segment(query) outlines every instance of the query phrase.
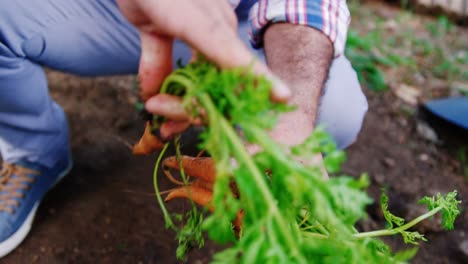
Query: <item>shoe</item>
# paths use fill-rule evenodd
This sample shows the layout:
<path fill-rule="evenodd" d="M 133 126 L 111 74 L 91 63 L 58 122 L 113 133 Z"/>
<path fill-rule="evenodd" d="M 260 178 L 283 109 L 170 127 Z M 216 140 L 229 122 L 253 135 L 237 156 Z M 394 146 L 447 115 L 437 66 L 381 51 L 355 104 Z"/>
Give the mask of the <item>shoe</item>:
<path fill-rule="evenodd" d="M 38 207 L 40 202 L 49 189 L 50 189 L 71 170 L 72 162 L 70 155 L 66 155 L 66 157 L 51 168 L 47 168 L 41 165 L 23 160 L 11 164 L 4 162 L 0 174 L 0 258 L 8 254 L 16 248 L 24 239 L 29 232 Z"/>

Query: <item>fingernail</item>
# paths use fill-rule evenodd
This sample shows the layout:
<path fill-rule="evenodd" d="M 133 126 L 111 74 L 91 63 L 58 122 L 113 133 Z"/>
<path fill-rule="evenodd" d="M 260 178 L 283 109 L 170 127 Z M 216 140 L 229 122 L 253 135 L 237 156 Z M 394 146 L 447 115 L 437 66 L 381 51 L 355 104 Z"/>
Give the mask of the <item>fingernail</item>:
<path fill-rule="evenodd" d="M 158 98 L 153 97 L 146 101 L 145 106 L 145 107 L 149 112 L 153 112 L 159 110 L 159 107 L 161 103 L 159 102 Z"/>

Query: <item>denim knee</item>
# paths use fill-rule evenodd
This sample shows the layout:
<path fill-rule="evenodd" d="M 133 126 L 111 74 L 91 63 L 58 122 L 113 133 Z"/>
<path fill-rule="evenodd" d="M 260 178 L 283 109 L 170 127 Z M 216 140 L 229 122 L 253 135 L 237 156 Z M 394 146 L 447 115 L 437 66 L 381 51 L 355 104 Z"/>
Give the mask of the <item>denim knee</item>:
<path fill-rule="evenodd" d="M 350 63 L 343 55 L 334 60 L 330 69 L 329 78 L 325 85 L 325 92 L 321 99 L 317 121 L 318 124 L 324 125 L 326 130 L 330 133 L 336 142 L 338 147 L 342 149 L 352 144 L 356 139 L 362 127 L 363 121 L 368 108 L 367 100 L 361 89 L 357 75 Z"/>

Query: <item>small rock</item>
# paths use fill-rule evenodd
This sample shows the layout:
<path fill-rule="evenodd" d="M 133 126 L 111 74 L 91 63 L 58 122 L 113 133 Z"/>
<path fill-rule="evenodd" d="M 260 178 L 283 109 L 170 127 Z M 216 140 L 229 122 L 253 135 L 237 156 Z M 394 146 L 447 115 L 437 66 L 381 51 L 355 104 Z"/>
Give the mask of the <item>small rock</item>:
<path fill-rule="evenodd" d="M 461 82 L 454 82 L 451 87 L 451 94 L 461 96 L 459 95 L 464 94 L 468 93 L 468 84 Z"/>
<path fill-rule="evenodd" d="M 40 251 L 43 253 L 46 252 L 46 248 L 44 247 L 40 247 Z"/>
<path fill-rule="evenodd" d="M 65 251 L 66 250 L 62 247 L 57 247 L 57 249 L 56 247 L 54 251 L 55 253 L 55 254 L 59 255 L 64 253 Z"/>
<path fill-rule="evenodd" d="M 396 96 L 406 103 L 415 107 L 418 103 L 421 93 L 420 89 L 417 88 L 409 85 L 403 84 L 402 84 L 394 91 Z"/>
<path fill-rule="evenodd" d="M 73 249 L 74 254 L 75 253 L 79 253 L 79 249 L 76 247 L 74 248 Z"/>
<path fill-rule="evenodd" d="M 431 80 L 429 86 L 433 96 L 435 95 L 442 94 L 446 93 L 446 90 L 449 88 L 446 80 L 435 78 L 431 78 Z"/>
<path fill-rule="evenodd" d="M 381 185 L 385 183 L 385 175 L 381 174 L 375 174 L 374 179 L 377 182 L 375 183 L 381 184 Z"/>
<path fill-rule="evenodd" d="M 417 122 L 417 124 L 416 129 L 418 134 L 424 139 L 434 143 L 438 143 L 439 141 L 438 137 L 436 133 L 430 126 L 423 122 Z"/>
<path fill-rule="evenodd" d="M 414 74 L 413 77 L 414 80 L 417 84 L 422 85 L 423 85 L 426 80 L 426 78 L 420 73 L 418 72 Z"/>
<path fill-rule="evenodd" d="M 422 154 L 420 154 L 418 158 L 420 158 L 418 159 L 424 162 L 427 162 L 429 159 L 429 155 L 428 155 L 424 153 Z"/>
<path fill-rule="evenodd" d="M 468 260 L 468 240 L 465 240 L 460 243 L 458 248 L 460 252 L 466 260 L 467 258 Z"/>
<path fill-rule="evenodd" d="M 383 157 L 383 162 L 386 167 L 392 168 L 394 167 L 396 163 L 395 160 L 389 157 L 385 157 L 384 159 Z"/>
<path fill-rule="evenodd" d="M 38 261 L 39 260 L 39 256 L 38 255 L 34 255 L 32 259 L 32 263 L 34 263 Z"/>
<path fill-rule="evenodd" d="M 390 31 L 394 31 L 399 27 L 397 22 L 393 19 L 390 19 L 385 22 L 384 27 L 385 29 Z"/>

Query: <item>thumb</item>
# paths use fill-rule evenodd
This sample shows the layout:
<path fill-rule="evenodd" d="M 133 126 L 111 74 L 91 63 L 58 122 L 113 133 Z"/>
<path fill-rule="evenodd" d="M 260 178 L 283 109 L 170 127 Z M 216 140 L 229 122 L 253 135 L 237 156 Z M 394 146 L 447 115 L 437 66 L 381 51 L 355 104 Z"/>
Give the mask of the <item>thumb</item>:
<path fill-rule="evenodd" d="M 142 99 L 145 101 L 158 93 L 161 85 L 165 77 L 171 73 L 173 67 L 172 62 L 172 57 L 173 39 L 157 35 L 156 34 L 142 31 L 141 34 L 141 44 L 142 52 L 139 67 L 139 78 L 141 91 L 140 91 Z"/>

